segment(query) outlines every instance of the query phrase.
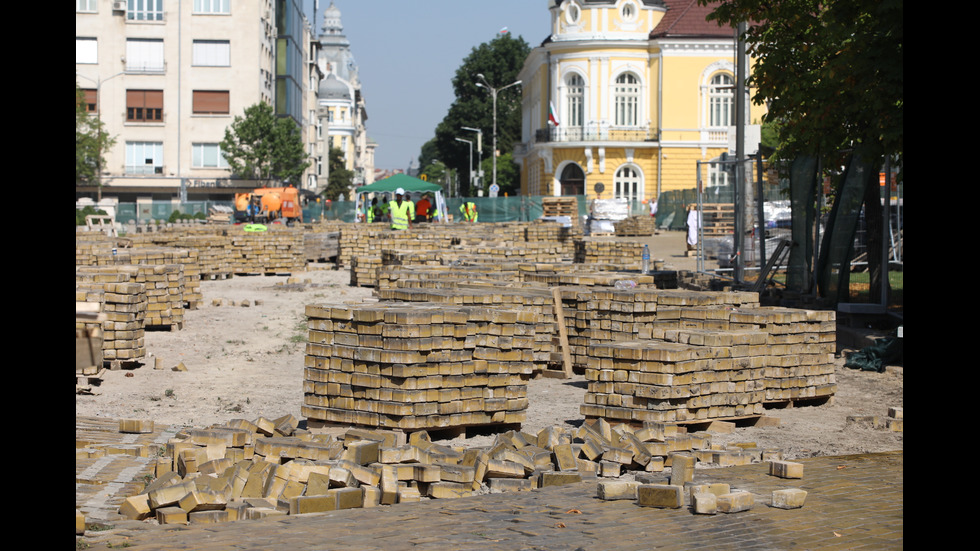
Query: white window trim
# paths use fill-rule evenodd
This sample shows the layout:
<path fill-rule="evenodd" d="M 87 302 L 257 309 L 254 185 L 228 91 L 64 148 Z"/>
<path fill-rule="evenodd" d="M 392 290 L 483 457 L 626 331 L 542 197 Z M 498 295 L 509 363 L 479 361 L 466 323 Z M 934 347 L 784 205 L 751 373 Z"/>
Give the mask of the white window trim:
<path fill-rule="evenodd" d="M 626 163 L 621 165 L 614 171 L 613 182 L 613 198 L 625 198 L 631 201 L 640 201 L 645 195 L 645 176 L 641 168 L 634 163 Z M 620 188 L 622 182 L 631 183 L 635 183 L 635 188 L 631 194 L 622 194 Z M 628 178 L 620 178 L 620 174 L 625 168 L 637 174 Z"/>
<path fill-rule="evenodd" d="M 631 68 L 626 68 L 614 75 L 609 86 L 609 102 L 611 115 L 610 119 L 610 123 L 613 128 L 636 128 L 642 126 L 645 118 L 645 107 L 644 102 L 646 85 L 641 75 L 636 71 Z M 619 96 L 616 89 L 619 85 L 618 80 L 626 75 L 632 75 L 637 81 L 635 85 L 637 89 L 635 97 L 636 101 L 636 110 L 635 119 L 632 124 L 621 124 L 617 121 L 618 107 L 617 99 Z"/>

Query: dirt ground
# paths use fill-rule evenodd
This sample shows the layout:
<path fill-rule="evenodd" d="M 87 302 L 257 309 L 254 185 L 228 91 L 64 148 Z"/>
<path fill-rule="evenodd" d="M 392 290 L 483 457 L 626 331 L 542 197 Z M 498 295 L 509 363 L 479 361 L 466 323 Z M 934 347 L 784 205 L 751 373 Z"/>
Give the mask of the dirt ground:
<path fill-rule="evenodd" d="M 236 276 L 224 280 L 202 281 L 203 303 L 199 309 L 186 311 L 182 330 L 146 333 L 148 356 L 141 367 L 108 372 L 100 385 L 92 387 L 93 395 L 76 395 L 76 415 L 123 419 L 147 419 L 163 425 L 203 427 L 236 419 L 276 418 L 290 413 L 301 420 L 303 365 L 306 338 L 304 308 L 309 303 L 354 303 L 374 300 L 371 288 L 350 287 L 348 270 L 334 270 L 329 264 L 311 264 L 308 270 L 287 276 Z M 825 455 L 838 455 L 903 449 L 903 434 L 861 423 L 847 423 L 848 416 L 877 416 L 884 420 L 889 407 L 903 407 L 903 367 L 889 367 L 885 374 L 843 368 L 843 357 L 836 359 L 838 392 L 827 405 L 766 410 L 766 416 L 780 419 L 777 426 L 739 428 L 730 434 L 714 434 L 712 443 L 754 442 L 761 448 L 781 450 L 786 459 Z M 523 430 L 533 433 L 552 424 L 575 428 L 584 420 L 579 412 L 587 384 L 581 375 L 569 380 L 542 378 L 529 381 L 529 411 Z M 694 269 L 694 260 L 683 254 L 683 233 L 671 232 L 649 238 L 654 258 L 664 259 L 666 269 Z M 489 443 L 489 435 L 454 441 L 474 446 Z M 171 369 L 182 362 L 187 371 Z M 163 369 L 155 369 L 158 357 Z"/>

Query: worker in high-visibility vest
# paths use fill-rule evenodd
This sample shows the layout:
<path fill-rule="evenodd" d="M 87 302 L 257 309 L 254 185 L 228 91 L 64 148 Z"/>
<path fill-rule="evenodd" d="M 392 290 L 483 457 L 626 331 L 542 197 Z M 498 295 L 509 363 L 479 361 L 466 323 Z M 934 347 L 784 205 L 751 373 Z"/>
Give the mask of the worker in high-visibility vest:
<path fill-rule="evenodd" d="M 374 219 L 374 207 L 377 203 L 377 199 L 375 198 L 372 200 L 374 204 L 365 202 L 365 219 L 367 223 L 373 223 Z"/>
<path fill-rule="evenodd" d="M 464 202 L 460 207 L 460 211 L 463 215 L 465 221 L 470 222 L 477 222 L 478 214 L 476 206 L 473 202 Z"/>
<path fill-rule="evenodd" d="M 402 230 L 409 229 L 414 215 L 414 204 L 403 199 L 404 192 L 404 188 L 398 188 L 395 192 L 395 201 L 389 202 L 389 211 L 391 218 L 391 229 L 396 230 Z"/>

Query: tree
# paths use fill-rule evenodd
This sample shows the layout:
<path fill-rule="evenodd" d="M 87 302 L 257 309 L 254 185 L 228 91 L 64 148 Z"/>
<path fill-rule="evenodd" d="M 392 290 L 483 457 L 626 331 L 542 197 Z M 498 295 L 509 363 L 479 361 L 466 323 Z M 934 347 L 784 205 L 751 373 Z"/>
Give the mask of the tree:
<path fill-rule="evenodd" d="M 221 149 L 235 176 L 246 179 L 300 182 L 303 173 L 310 163 L 305 152 L 299 128 L 293 120 L 287 117 L 276 117 L 271 106 L 263 102 L 259 102 L 245 109 L 244 116 L 236 116 L 233 122 L 225 131 L 225 137 L 221 144 Z"/>
<path fill-rule="evenodd" d="M 457 70 L 452 82 L 456 98 L 445 117 L 436 128 L 435 145 L 438 152 L 437 157 L 462 175 L 468 175 L 470 167 L 470 146 L 456 140 L 457 136 L 473 142 L 473 165 L 477 164 L 476 132 L 461 130 L 463 126 L 482 129 L 484 159 L 492 159 L 493 115 L 493 99 L 486 89 L 476 86 L 477 74 L 482 74 L 490 85 L 500 88 L 515 82 L 530 49 L 522 37 L 513 38 L 508 34 L 500 34 L 491 41 L 474 48 Z M 497 148 L 502 153 L 511 151 L 521 137 L 521 95 L 519 85 L 500 92 L 497 97 Z M 503 181 L 498 158 L 498 184 L 509 189 L 519 187 L 519 182 Z M 461 180 L 465 182 L 462 192 L 464 196 L 472 194 L 467 180 Z M 489 170 L 485 177 L 490 178 Z"/>
<path fill-rule="evenodd" d="M 701 5 L 718 4 L 708 19 L 735 26 L 746 21 L 745 41 L 756 64 L 746 83 L 755 90 L 752 101 L 768 104 L 767 121 L 775 122 L 778 140 L 777 157 L 788 161 L 800 156 L 811 156 L 822 160 L 823 166 L 835 171 L 847 161 L 865 164 L 869 176 L 875 176 L 886 155 L 894 158 L 901 178 L 903 158 L 903 0 L 698 0 Z M 887 285 L 881 260 L 883 216 L 877 178 L 864 178 L 864 200 L 851 205 L 851 209 L 864 205 L 873 296 L 880 294 L 879 284 Z"/>
<path fill-rule="evenodd" d="M 342 194 L 346 200 L 353 182 L 354 172 L 346 168 L 346 162 L 342 150 L 338 148 L 330 148 L 328 164 L 329 169 L 328 184 L 323 193 L 324 198 L 331 200 L 337 200 Z"/>
<path fill-rule="evenodd" d="M 753 102 L 769 105 L 766 120 L 778 123 L 779 158 L 791 159 L 801 153 L 823 157 L 825 166 L 839 166 L 838 150 L 859 148 L 875 156 L 896 155 L 901 165 L 903 150 L 903 0 L 698 0 L 701 5 L 718 4 L 708 19 L 734 26 L 741 22 L 748 22 L 744 37 L 755 65 L 746 82 L 754 91 Z"/>
<path fill-rule="evenodd" d="M 76 82 L 76 184 L 89 184 L 102 185 L 99 177 L 105 158 L 105 154 L 115 143 L 115 139 L 107 133 L 101 120 L 89 113 L 84 93 Z"/>

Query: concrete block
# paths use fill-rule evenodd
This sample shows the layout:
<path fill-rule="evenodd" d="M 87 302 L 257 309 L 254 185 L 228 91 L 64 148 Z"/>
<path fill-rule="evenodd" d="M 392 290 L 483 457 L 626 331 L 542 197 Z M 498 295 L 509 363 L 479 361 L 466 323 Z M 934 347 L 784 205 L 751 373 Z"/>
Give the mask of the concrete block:
<path fill-rule="evenodd" d="M 227 510 L 203 510 L 188 513 L 188 520 L 189 524 L 215 524 L 235 520 Z"/>
<path fill-rule="evenodd" d="M 541 474 L 539 483 L 541 488 L 568 484 L 577 483 L 582 481 L 582 475 L 577 472 L 545 472 Z"/>
<path fill-rule="evenodd" d="M 76 509 L 76 535 L 83 535 L 85 531 L 85 516 L 80 510 Z"/>
<path fill-rule="evenodd" d="M 903 419 L 903 407 L 888 407 L 888 417 L 892 419 Z"/>
<path fill-rule="evenodd" d="M 293 515 L 331 511 L 336 510 L 337 500 L 335 495 L 328 492 L 328 494 L 311 496 L 300 496 L 294 497 L 289 500 L 289 514 Z"/>
<path fill-rule="evenodd" d="M 784 509 L 791 509 L 803 507 L 807 492 L 801 489 L 789 489 L 777 490 L 773 491 L 771 501 L 772 507 Z"/>
<path fill-rule="evenodd" d="M 904 420 L 899 418 L 900 419 L 893 419 L 889 418 L 886 422 L 886 428 L 893 432 L 904 432 Z"/>
<path fill-rule="evenodd" d="M 132 520 L 143 520 L 150 517 L 152 513 L 150 505 L 148 494 L 140 494 L 128 497 L 121 503 L 118 513 Z"/>
<path fill-rule="evenodd" d="M 706 491 L 692 493 L 691 498 L 693 509 L 696 514 L 716 514 L 718 511 L 718 496 L 713 493 Z"/>
<path fill-rule="evenodd" d="M 141 434 L 152 433 L 154 429 L 154 422 L 151 420 L 121 419 L 119 422 L 119 433 L 132 433 Z"/>
<path fill-rule="evenodd" d="M 803 465 L 804 464 L 786 461 L 770 461 L 770 475 L 782 478 L 791 478 L 798 479 L 803 477 Z"/>
<path fill-rule="evenodd" d="M 186 511 L 179 507 L 168 506 L 155 509 L 156 518 L 159 524 L 188 524 L 188 516 Z"/>
<path fill-rule="evenodd" d="M 151 509 L 157 509 L 176 505 L 179 501 L 183 497 L 197 488 L 192 479 L 188 481 L 164 487 L 147 492 Z"/>
<path fill-rule="evenodd" d="M 674 453 L 669 456 L 671 460 L 671 466 L 670 485 L 683 486 L 684 483 L 693 481 L 694 471 L 696 462 L 696 458 L 691 454 L 687 453 Z"/>
<path fill-rule="evenodd" d="M 684 504 L 684 487 L 679 485 L 642 484 L 637 487 L 637 504 L 645 507 L 668 508 L 681 508 Z"/>
<path fill-rule="evenodd" d="M 529 491 L 533 489 L 533 483 L 531 479 L 499 478 L 488 479 L 488 485 L 492 493 L 502 492 Z"/>
<path fill-rule="evenodd" d="M 728 513 L 732 513 L 750 510 L 754 504 L 754 500 L 751 493 L 743 491 L 734 492 L 717 496 L 717 504 L 719 512 Z"/>
<path fill-rule="evenodd" d="M 466 497 L 472 495 L 471 485 L 449 482 L 437 482 L 429 485 L 429 494 L 431 498 L 442 499 Z"/>
<path fill-rule="evenodd" d="M 633 481 L 607 480 L 602 480 L 597 485 L 597 497 L 602 500 L 633 500 L 637 499 L 637 489 L 641 483 Z"/>

